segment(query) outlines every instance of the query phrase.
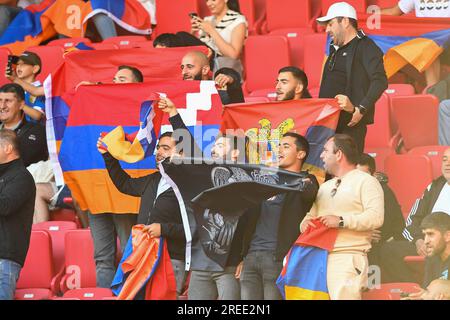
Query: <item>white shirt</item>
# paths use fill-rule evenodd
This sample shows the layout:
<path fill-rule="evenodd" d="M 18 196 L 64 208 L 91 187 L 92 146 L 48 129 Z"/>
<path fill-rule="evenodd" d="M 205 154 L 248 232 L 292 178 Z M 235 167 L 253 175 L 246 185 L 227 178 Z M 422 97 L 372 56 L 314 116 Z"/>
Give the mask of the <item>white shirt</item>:
<path fill-rule="evenodd" d="M 400 0 L 398 4 L 401 11 L 406 14 L 412 12 L 414 9 L 416 17 L 440 17 L 444 18 L 446 17 L 450 17 L 450 1 L 448 0 Z"/>
<path fill-rule="evenodd" d="M 436 202 L 433 208 L 432 213 L 438 212 L 442 212 L 446 213 L 450 215 L 450 186 L 447 182 L 442 189 Z"/>

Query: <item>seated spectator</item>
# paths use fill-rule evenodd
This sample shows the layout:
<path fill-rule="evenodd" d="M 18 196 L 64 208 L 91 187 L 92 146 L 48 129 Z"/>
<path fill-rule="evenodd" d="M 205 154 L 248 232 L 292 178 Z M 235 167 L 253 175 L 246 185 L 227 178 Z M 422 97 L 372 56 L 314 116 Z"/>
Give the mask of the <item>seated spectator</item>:
<path fill-rule="evenodd" d="M 41 0 L 2 0 L 0 3 L 0 37 L 12 21 L 22 9 L 27 7 L 29 5 L 34 4 L 38 4 L 43 1 Z"/>
<path fill-rule="evenodd" d="M 48 153 L 45 128 L 41 124 L 28 122 L 22 110 L 25 104 L 25 93 L 22 87 L 17 84 L 6 84 L 0 88 L 0 129 L 4 128 L 14 130 L 18 136 L 20 155 L 25 166 L 44 160 L 44 161 L 48 159 Z"/>
<path fill-rule="evenodd" d="M 380 14 L 398 16 L 415 11 L 416 17 L 428 17 L 445 18 L 450 17 L 450 5 L 444 1 L 438 0 L 431 0 L 427 1 L 417 0 L 400 0 L 396 6 L 389 8 L 382 9 Z M 440 58 L 437 58 L 425 71 L 425 75 L 427 86 L 433 85 L 439 81 L 440 77 Z"/>
<path fill-rule="evenodd" d="M 427 287 L 432 281 L 437 279 L 446 280 L 450 280 L 449 270 L 450 266 L 450 214 L 443 212 L 437 212 L 425 217 L 422 222 L 421 226 L 424 236 L 424 242 L 426 249 L 427 256 L 426 261 L 424 283 L 424 287 Z"/>
<path fill-rule="evenodd" d="M 239 74 L 234 70 L 230 68 L 221 68 L 215 73 L 214 78 L 223 104 L 238 103 L 245 102 L 242 90 L 240 83 L 241 79 Z M 181 63 L 181 71 L 183 80 L 211 80 L 209 62 L 207 56 L 203 53 L 199 51 L 191 51 L 184 56 Z"/>
<path fill-rule="evenodd" d="M 406 263 L 403 260 L 405 256 L 411 256 L 418 255 L 426 257 L 427 253 L 427 249 L 420 226 L 425 217 L 436 212 L 444 212 L 450 215 L 450 147 L 444 153 L 442 161 L 442 175 L 431 183 L 426 189 L 420 199 L 416 200 L 406 221 L 406 227 L 403 232 L 404 240 L 387 242 L 381 246 L 380 255 L 383 282 L 410 282 L 415 280 Z"/>
<path fill-rule="evenodd" d="M 143 76 L 140 70 L 134 67 L 126 65 L 118 66 L 118 70 L 114 76 L 112 82 L 117 84 L 118 83 L 136 83 L 143 82 Z M 103 84 L 100 82 L 82 81 L 76 87 L 77 90 L 80 85 L 96 85 Z"/>
<path fill-rule="evenodd" d="M 450 146 L 450 99 L 446 100 L 444 100 L 440 103 L 439 108 L 439 144 L 442 145 L 446 146 Z"/>
<path fill-rule="evenodd" d="M 312 98 L 308 90 L 308 79 L 304 71 L 296 67 L 292 66 L 288 66 L 279 70 L 278 77 L 276 81 L 276 100 L 279 101 L 294 100 L 298 100 L 304 98 Z"/>
<path fill-rule="evenodd" d="M 426 1 L 420 0 L 399 0 L 397 5 L 389 8 L 382 9 L 380 13 L 387 15 L 393 15 L 398 16 L 409 13 L 415 11 L 416 17 L 432 17 L 443 18 L 450 17 L 450 8 L 449 4 L 444 1 L 440 0 L 430 0 Z"/>
<path fill-rule="evenodd" d="M 8 78 L 15 83 L 19 84 L 25 91 L 25 104 L 23 110 L 26 116 L 27 121 L 34 122 L 38 122 L 45 117 L 45 99 L 43 96 L 43 90 L 42 83 L 35 78 L 41 73 L 42 65 L 40 57 L 36 54 L 29 51 L 24 51 L 18 58 L 16 69 L 10 71 Z M 38 92 L 38 96 L 34 94 Z"/>
<path fill-rule="evenodd" d="M 153 42 L 153 47 L 156 48 L 165 48 L 176 47 L 180 47 L 181 45 L 180 39 L 175 34 L 169 33 L 165 33 L 158 35 Z"/>
<path fill-rule="evenodd" d="M 245 40 L 248 34 L 247 22 L 245 17 L 240 14 L 239 5 L 237 0 L 218 0 L 214 1 L 207 1 L 207 5 L 212 15 L 202 19 L 196 15 L 191 18 L 191 33 L 196 35 L 215 52 L 215 62 L 214 71 L 224 67 L 228 67 L 237 71 L 242 77 L 243 67 L 240 59 L 244 45 Z"/>
<path fill-rule="evenodd" d="M 373 231 L 371 237 L 372 247 L 368 255 L 369 265 L 379 265 L 380 256 L 379 256 L 381 244 L 394 239 L 399 240 L 403 239 L 402 234 L 405 224 L 401 208 L 394 193 L 388 185 L 388 180 L 387 176 L 381 173 L 376 173 L 376 168 L 375 159 L 369 155 L 364 153 L 360 157 L 357 168 L 377 178 L 382 187 L 384 195 L 384 211 L 385 213 L 383 226 L 379 229 Z"/>

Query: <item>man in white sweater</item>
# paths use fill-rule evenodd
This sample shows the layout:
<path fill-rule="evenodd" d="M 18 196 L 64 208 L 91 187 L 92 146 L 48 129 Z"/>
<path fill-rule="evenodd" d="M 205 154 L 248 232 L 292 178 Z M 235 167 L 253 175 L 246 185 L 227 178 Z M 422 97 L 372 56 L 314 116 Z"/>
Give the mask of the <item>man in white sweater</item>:
<path fill-rule="evenodd" d="M 372 231 L 381 227 L 384 219 L 384 207 L 383 190 L 377 179 L 364 172 L 357 170 L 356 166 L 360 155 L 354 141 L 350 136 L 343 134 L 337 134 L 328 140 L 321 155 L 326 171 L 334 177 L 320 186 L 316 200 L 311 210 L 305 217 L 300 226 L 301 232 L 305 231 L 308 226 L 314 227 L 310 220 L 318 219 L 329 228 L 338 228 L 339 232 L 333 249 L 328 256 L 327 273 L 327 284 L 331 300 L 356 300 L 361 299 L 361 293 L 367 284 L 368 263 L 367 254 L 371 247 L 370 236 Z"/>

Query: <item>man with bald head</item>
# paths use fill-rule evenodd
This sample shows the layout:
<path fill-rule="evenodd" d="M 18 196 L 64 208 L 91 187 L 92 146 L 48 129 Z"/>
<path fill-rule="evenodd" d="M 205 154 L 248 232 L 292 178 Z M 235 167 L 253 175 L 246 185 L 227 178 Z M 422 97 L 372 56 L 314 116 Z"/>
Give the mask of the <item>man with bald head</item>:
<path fill-rule="evenodd" d="M 238 103 L 245 102 L 242 91 L 241 84 L 241 78 L 238 72 L 230 68 L 222 68 L 217 70 L 214 76 L 214 80 L 218 88 L 218 92 L 224 105 L 232 103 Z M 190 51 L 182 58 L 181 65 L 181 73 L 183 80 L 211 80 L 211 76 L 210 74 L 211 70 L 208 57 L 202 51 Z"/>
<path fill-rule="evenodd" d="M 382 278 L 382 282 L 414 282 L 414 278 L 409 269 L 403 260 L 405 256 L 415 256 L 413 255 L 427 256 L 427 249 L 421 227 L 422 221 L 429 215 L 438 212 L 442 212 L 450 215 L 450 147 L 443 153 L 442 164 L 442 176 L 434 180 L 425 190 L 421 198 L 417 199 L 411 210 L 406 220 L 406 227 L 403 232 L 404 241 L 391 241 L 382 246 L 380 254 L 381 258 Z"/>

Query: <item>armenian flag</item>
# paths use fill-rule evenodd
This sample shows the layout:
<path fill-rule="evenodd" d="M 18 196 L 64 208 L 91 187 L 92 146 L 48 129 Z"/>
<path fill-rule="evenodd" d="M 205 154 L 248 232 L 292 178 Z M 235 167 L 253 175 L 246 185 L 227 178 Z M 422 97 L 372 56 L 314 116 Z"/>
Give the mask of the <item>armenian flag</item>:
<path fill-rule="evenodd" d="M 323 182 L 325 178 L 325 173 L 320 155 L 327 140 L 334 135 L 340 111 L 334 99 L 300 99 L 302 100 L 278 102 L 228 105 L 225 109 L 221 126 L 221 130 L 224 134 L 230 130 L 241 130 L 250 138 L 249 163 L 271 165 L 276 164 L 278 157 L 278 144 L 284 133 L 293 131 L 306 137 L 310 144 L 310 153 L 303 168 L 316 175 L 319 182 Z"/>
<path fill-rule="evenodd" d="M 327 266 L 328 252 L 332 250 L 336 239 L 338 230 L 334 228 L 330 230 L 326 227 L 318 220 L 312 220 L 316 227 L 314 228 L 309 227 L 305 232 L 301 234 L 285 258 L 285 263 L 281 273 L 277 280 L 277 285 L 282 295 L 285 300 L 330 300 L 327 285 Z"/>

